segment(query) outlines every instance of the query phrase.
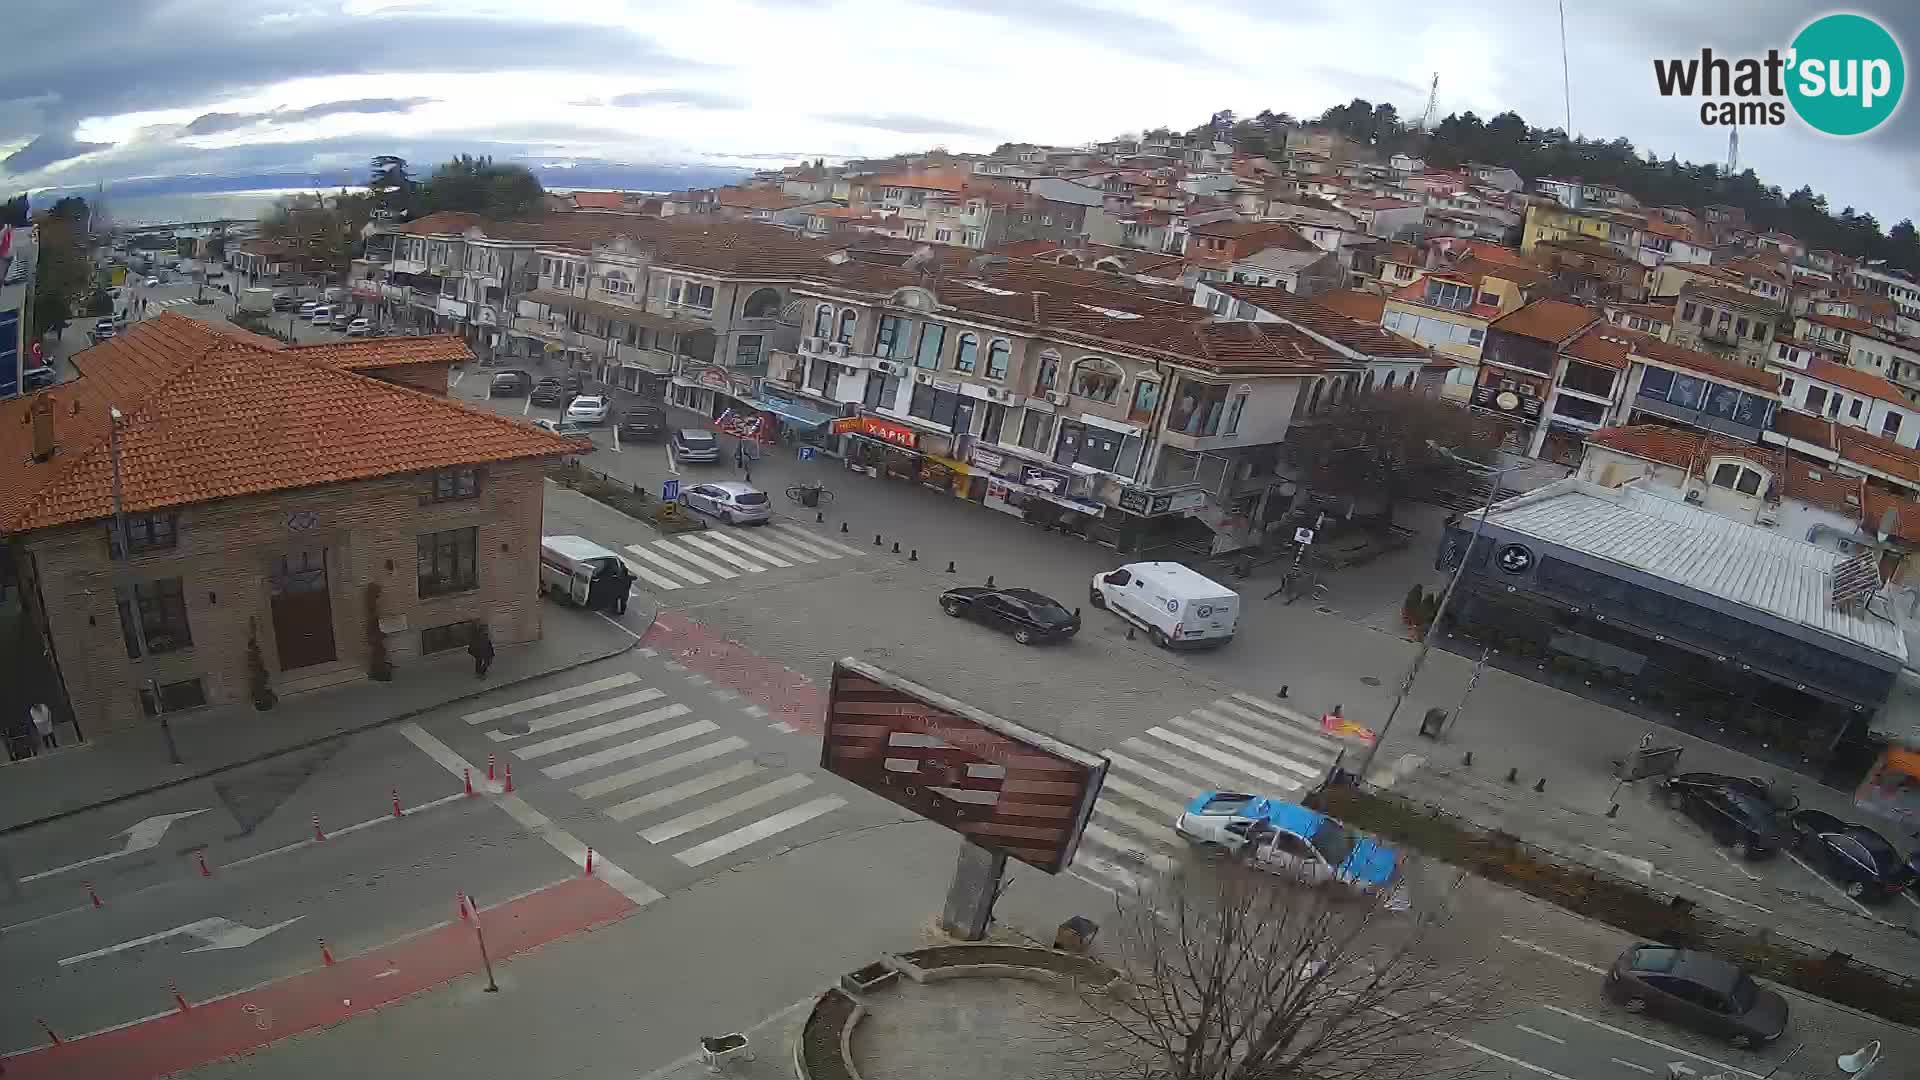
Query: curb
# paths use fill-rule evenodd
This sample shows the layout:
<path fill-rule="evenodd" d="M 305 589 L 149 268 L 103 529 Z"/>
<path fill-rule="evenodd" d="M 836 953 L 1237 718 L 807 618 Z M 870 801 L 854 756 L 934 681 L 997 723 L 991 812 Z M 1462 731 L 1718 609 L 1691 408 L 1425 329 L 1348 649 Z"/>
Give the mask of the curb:
<path fill-rule="evenodd" d="M 477 698 L 491 692 L 547 677 L 620 656 L 635 650 L 658 616 L 659 606 L 655 604 L 646 626 L 636 633 L 629 630 L 629 640 L 608 652 L 508 681 L 497 682 L 445 700 L 304 740 L 194 773 L 119 793 L 106 798 L 0 828 L 0 836 L 9 835 L 90 811 L 193 782 L 323 744 L 327 742 L 407 720 L 444 707 Z"/>

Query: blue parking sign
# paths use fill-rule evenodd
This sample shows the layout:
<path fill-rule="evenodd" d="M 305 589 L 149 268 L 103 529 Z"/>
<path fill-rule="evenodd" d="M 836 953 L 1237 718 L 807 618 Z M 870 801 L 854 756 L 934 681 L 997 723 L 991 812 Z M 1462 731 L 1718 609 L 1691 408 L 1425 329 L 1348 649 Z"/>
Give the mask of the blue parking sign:
<path fill-rule="evenodd" d="M 663 481 L 661 497 L 664 502 L 672 502 L 677 500 L 679 492 L 680 481 L 676 479 L 668 479 Z"/>
<path fill-rule="evenodd" d="M 813 460 L 816 454 L 816 448 L 809 446 L 803 446 L 799 448 L 799 460 L 805 461 Z"/>

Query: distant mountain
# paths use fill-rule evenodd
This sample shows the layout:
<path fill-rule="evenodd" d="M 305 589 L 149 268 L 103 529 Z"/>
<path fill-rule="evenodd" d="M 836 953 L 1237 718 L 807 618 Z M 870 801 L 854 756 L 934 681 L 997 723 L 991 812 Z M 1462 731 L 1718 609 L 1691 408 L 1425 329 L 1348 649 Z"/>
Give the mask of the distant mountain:
<path fill-rule="evenodd" d="M 596 188 L 649 191 L 666 191 L 733 184 L 750 174 L 750 169 L 692 164 L 637 164 L 587 160 L 558 165 L 527 163 L 544 186 L 557 189 Z M 157 195 L 217 193 L 272 189 L 331 188 L 361 185 L 366 177 L 363 172 L 297 170 L 291 171 L 146 177 L 113 182 L 107 189 L 109 198 L 135 198 Z M 93 185 L 77 185 L 64 188 L 51 188 L 35 195 L 35 203 L 48 203 L 65 194 L 93 195 Z M 431 162 L 420 171 L 431 170 Z"/>

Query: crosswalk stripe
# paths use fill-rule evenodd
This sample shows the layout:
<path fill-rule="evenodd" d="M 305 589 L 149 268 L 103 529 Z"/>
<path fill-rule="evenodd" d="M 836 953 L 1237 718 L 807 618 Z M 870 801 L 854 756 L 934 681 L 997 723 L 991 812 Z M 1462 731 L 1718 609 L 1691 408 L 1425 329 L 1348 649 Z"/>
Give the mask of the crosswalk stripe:
<path fill-rule="evenodd" d="M 670 560 L 659 554 L 641 545 L 635 544 L 626 546 L 625 550 L 635 556 L 645 560 L 659 569 L 665 571 L 696 585 L 709 583 L 709 578 Z"/>
<path fill-rule="evenodd" d="M 732 764 L 694 778 L 609 807 L 604 811 L 612 820 L 625 821 L 642 814 L 673 805 L 677 802 L 763 771 L 762 767 L 750 760 Z"/>
<path fill-rule="evenodd" d="M 660 540 L 651 545 L 655 549 L 663 550 L 678 559 L 694 566 L 723 580 L 731 579 L 739 576 L 739 572 L 706 559 L 698 550 L 670 540 Z"/>
<path fill-rule="evenodd" d="M 503 742 L 546 731 L 658 699 L 664 696 L 664 691 L 649 688 L 602 701 L 552 714 L 530 722 L 525 732 L 511 733 L 488 731 L 487 736 L 492 741 Z"/>
<path fill-rule="evenodd" d="M 742 557 L 736 553 L 704 537 L 685 535 L 677 538 L 682 545 L 692 545 L 705 552 L 751 573 L 765 572 L 767 567 Z"/>
<path fill-rule="evenodd" d="M 1177 846 L 1182 839 L 1169 827 L 1123 807 L 1115 806 L 1111 802 L 1103 801 L 1094 806 L 1093 818 L 1104 818 L 1111 822 L 1118 822 L 1137 835 L 1165 844 Z"/>
<path fill-rule="evenodd" d="M 1260 726 L 1202 708 L 1194 708 L 1191 715 L 1223 730 L 1236 732 L 1247 737 L 1272 743 L 1301 758 L 1328 765 L 1339 756 L 1339 752 L 1328 748 L 1318 741 L 1302 737 L 1294 731 L 1276 731 L 1270 727 Z"/>
<path fill-rule="evenodd" d="M 696 866 L 792 828 L 844 806 L 846 801 L 835 796 L 826 796 L 793 807 L 675 854 L 676 859 L 689 866 Z"/>
<path fill-rule="evenodd" d="M 1321 770 L 1282 754 L 1273 752 L 1241 738 L 1210 729 L 1205 725 L 1183 717 L 1175 717 L 1168 722 L 1174 726 L 1209 739 L 1214 742 L 1233 749 L 1269 765 L 1283 769 L 1310 780 L 1317 780 L 1321 774 Z"/>
<path fill-rule="evenodd" d="M 1145 779 L 1183 798 L 1190 798 L 1208 787 L 1211 781 L 1207 778 L 1212 770 L 1204 769 L 1196 774 L 1197 779 L 1178 778 L 1159 771 L 1152 767 L 1114 751 L 1108 751 L 1107 756 L 1114 767 L 1123 769 L 1136 778 Z"/>
<path fill-rule="evenodd" d="M 1170 869 L 1174 860 L 1165 854 L 1137 847 L 1129 839 L 1090 821 L 1084 827 L 1082 833 L 1084 839 L 1091 840 L 1100 846 L 1117 854 L 1137 853 L 1146 857 L 1150 865 L 1162 870 Z"/>
<path fill-rule="evenodd" d="M 686 751 L 573 788 L 572 793 L 581 799 L 592 799 L 678 770 L 687 766 L 710 760 L 747 747 L 747 741 L 737 737 L 730 737 Z"/>
<path fill-rule="evenodd" d="M 1114 774 L 1110 771 L 1104 780 L 1101 790 L 1103 795 L 1109 792 L 1116 792 L 1132 801 L 1161 812 L 1171 819 L 1184 812 L 1184 805 L 1176 800 L 1164 797 Z"/>
<path fill-rule="evenodd" d="M 1329 753 L 1339 753 L 1343 748 L 1338 742 L 1317 733 L 1317 724 L 1314 731 L 1292 721 L 1275 717 L 1270 714 L 1259 713 L 1223 699 L 1212 704 L 1239 716 L 1248 722 L 1269 731 L 1317 746 Z"/>
<path fill-rule="evenodd" d="M 794 564 L 774 553 L 770 548 L 764 549 L 756 544 L 750 544 L 726 531 L 714 530 L 701 538 L 711 542 L 723 545 L 749 557 L 782 568 L 790 567 Z M 815 561 L 810 558 L 806 562 Z"/>
<path fill-rule="evenodd" d="M 462 718 L 471 726 L 564 701 L 572 700 L 633 683 L 638 681 L 638 675 L 631 673 L 623 673 L 467 714 Z"/>
<path fill-rule="evenodd" d="M 768 538 L 770 531 L 769 526 L 763 525 L 752 531 L 750 542 L 746 537 L 736 533 L 713 532 L 710 538 L 744 547 L 750 552 L 764 550 L 799 563 L 810 564 L 818 561 L 818 556 L 805 552 Z"/>
<path fill-rule="evenodd" d="M 854 549 L 823 538 L 797 526 L 775 523 L 768 527 L 779 531 L 789 543 L 808 549 L 827 559 L 838 559 L 848 555 L 858 556 L 862 553 Z"/>
<path fill-rule="evenodd" d="M 515 750 L 513 754 L 524 760 L 531 760 L 589 743 L 638 730 L 684 715 L 691 711 L 688 706 L 676 703 L 630 716 L 558 737 Z"/>
<path fill-rule="evenodd" d="M 644 755 L 666 746 L 717 731 L 717 724 L 704 720 L 691 724 L 543 768 L 541 773 L 550 778 L 557 779 L 587 771 L 610 763 Z"/>
<path fill-rule="evenodd" d="M 691 831 L 711 824 L 809 785 L 812 781 L 806 774 L 793 773 L 782 777 L 748 791 L 703 807 L 690 813 L 639 832 L 642 839 L 651 844 L 657 844 Z"/>
<path fill-rule="evenodd" d="M 1261 714 L 1284 724 L 1310 732 L 1318 732 L 1320 729 L 1316 718 L 1286 706 L 1264 701 L 1252 695 L 1241 692 L 1236 692 L 1231 696 L 1238 701 L 1251 706 Z M 1335 741 L 1328 737 L 1329 742 Z"/>
<path fill-rule="evenodd" d="M 682 587 L 681 583 L 654 572 L 636 563 L 631 559 L 622 557 L 622 561 L 630 573 L 636 578 L 649 582 L 657 587 L 669 590 L 676 590 Z"/>
<path fill-rule="evenodd" d="M 1224 749 L 1214 748 L 1203 742 L 1163 728 L 1146 728 L 1146 733 L 1168 744 L 1216 761 L 1231 773 L 1239 773 L 1243 776 L 1249 776 L 1266 784 L 1289 784 L 1297 789 L 1300 784 L 1274 771 L 1245 763 Z M 1168 760 L 1192 767 L 1193 759 L 1172 759 Z"/>

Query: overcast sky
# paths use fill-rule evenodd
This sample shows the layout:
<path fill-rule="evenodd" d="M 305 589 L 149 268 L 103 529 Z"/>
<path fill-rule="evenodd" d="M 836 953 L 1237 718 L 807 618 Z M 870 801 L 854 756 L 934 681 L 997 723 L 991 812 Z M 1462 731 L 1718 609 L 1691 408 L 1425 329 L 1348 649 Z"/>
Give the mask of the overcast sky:
<path fill-rule="evenodd" d="M 15 188 L 186 173 L 319 169 L 360 177 L 369 154 L 394 151 L 426 165 L 459 149 L 554 162 L 575 159 L 758 165 L 814 156 L 876 155 L 936 145 L 983 151 L 1006 139 L 1071 144 L 1161 124 L 1186 129 L 1222 107 L 1250 116 L 1265 107 L 1306 117 L 1359 95 L 1417 117 L 1437 70 L 1440 112 L 1516 110 L 1540 127 L 1563 122 L 1557 6 L 1547 0 L 1197 0 L 1182 4 L 1142 0 L 598 0 L 592 4 L 502 0 L 4 0 L 10 45 L 0 71 L 0 180 Z M 1650 59 L 1715 50 L 1744 55 L 1787 44 L 1798 26 L 1829 8 L 1782 0 L 1619 0 L 1568 5 L 1573 130 L 1706 162 L 1725 158 L 1725 130 L 1702 127 L 1694 104 L 1657 96 Z M 1920 212 L 1920 110 L 1910 105 L 1880 130 L 1856 141 L 1828 140 L 1797 125 L 1742 130 L 1742 161 L 1788 191 L 1804 183 L 1892 223 Z M 1920 39 L 1920 2 L 1869 0 L 1849 7 L 1882 18 L 1912 53 Z"/>

